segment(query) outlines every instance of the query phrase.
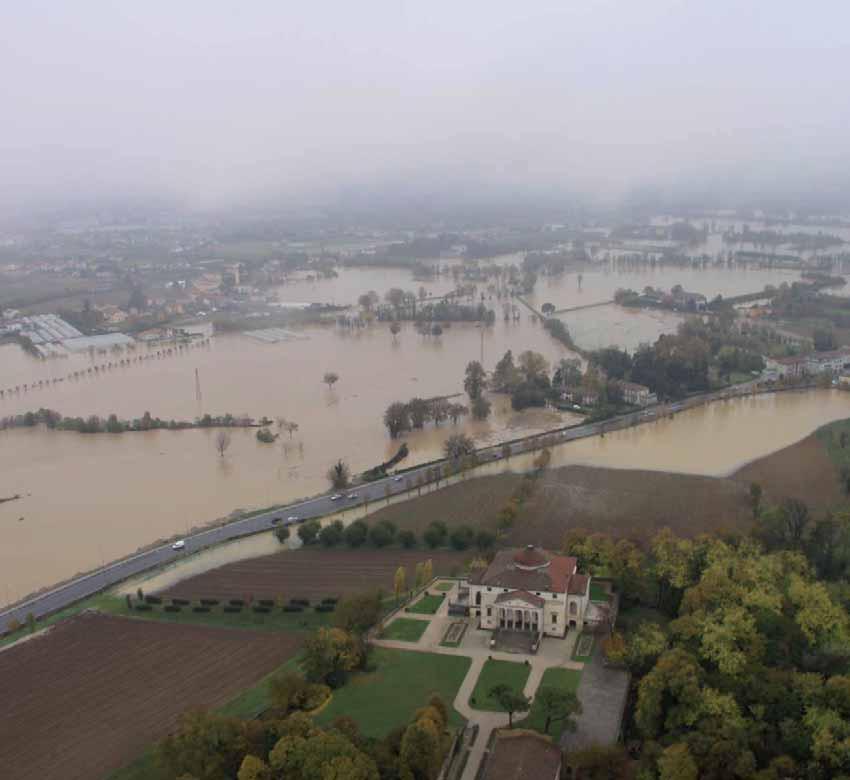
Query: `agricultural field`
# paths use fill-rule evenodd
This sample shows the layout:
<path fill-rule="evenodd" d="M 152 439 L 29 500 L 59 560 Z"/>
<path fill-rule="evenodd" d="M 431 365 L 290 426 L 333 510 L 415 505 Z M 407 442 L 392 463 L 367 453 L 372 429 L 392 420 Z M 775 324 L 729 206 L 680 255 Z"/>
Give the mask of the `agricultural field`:
<path fill-rule="evenodd" d="M 4 776 L 21 780 L 65 780 L 70 777 L 102 778 L 141 754 L 175 726 L 178 716 L 189 707 L 219 707 L 294 656 L 301 642 L 298 636 L 167 624 L 84 613 L 52 627 L 47 634 L 0 651 L 0 762 Z"/>
<path fill-rule="evenodd" d="M 416 564 L 431 558 L 435 575 L 462 571 L 464 563 L 472 554 L 444 550 L 356 549 L 331 549 L 309 548 L 290 552 L 283 552 L 225 565 L 182 581 L 167 589 L 160 595 L 187 599 L 208 598 L 226 599 L 235 598 L 306 598 L 314 601 L 324 597 L 349 595 L 371 589 L 381 588 L 392 594 L 394 574 L 400 565 L 406 566 L 408 587 L 413 587 Z"/>

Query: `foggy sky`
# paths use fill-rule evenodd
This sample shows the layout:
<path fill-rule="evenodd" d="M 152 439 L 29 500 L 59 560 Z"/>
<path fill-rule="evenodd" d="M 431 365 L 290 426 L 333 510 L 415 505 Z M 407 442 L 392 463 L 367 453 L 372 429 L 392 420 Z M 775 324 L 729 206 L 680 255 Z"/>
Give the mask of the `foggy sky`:
<path fill-rule="evenodd" d="M 228 205 L 263 197 L 306 199 L 334 195 L 340 188 L 404 183 L 505 190 L 536 188 L 614 198 L 639 186 L 678 187 L 687 192 L 714 187 L 811 187 L 849 173 L 850 4 L 843 0 L 828 2 L 712 0 L 560 0 L 556 2 L 286 2 L 38 2 L 4 2 L 0 40 L 0 202 L 6 204 L 104 194 L 166 194 L 196 206 Z"/>

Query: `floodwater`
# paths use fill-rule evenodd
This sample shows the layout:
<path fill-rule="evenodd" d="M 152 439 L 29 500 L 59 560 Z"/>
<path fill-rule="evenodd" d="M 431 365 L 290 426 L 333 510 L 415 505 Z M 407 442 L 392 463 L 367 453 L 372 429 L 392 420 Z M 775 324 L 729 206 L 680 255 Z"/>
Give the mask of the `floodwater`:
<path fill-rule="evenodd" d="M 91 435 L 37 429 L 0 431 L 0 497 L 20 494 L 22 499 L 0 504 L 0 599 L 4 602 L 154 542 L 237 510 L 289 502 L 327 489 L 326 471 L 337 458 L 344 458 L 355 474 L 390 458 L 402 441 L 390 441 L 382 422 L 383 411 L 391 401 L 461 393 L 465 363 L 481 356 L 482 340 L 485 362 L 489 367 L 507 350 L 537 349 L 553 362 L 569 353 L 527 317 L 518 324 L 497 322 L 491 330 L 455 324 L 440 339 L 422 337 L 406 326 L 394 342 L 386 323 L 352 333 L 332 327 L 304 329 L 307 339 L 266 345 L 238 335 L 213 339 L 210 346 L 16 394 L 0 401 L 0 417 L 46 406 L 68 415 L 115 414 L 123 418 L 138 417 L 145 411 L 167 419 L 191 419 L 203 413 L 280 417 L 299 423 L 299 431 L 267 446 L 256 441 L 254 429 L 232 431 L 232 444 L 222 459 L 214 448 L 215 431 L 200 430 Z M 578 416 L 546 410 L 512 411 L 507 398 L 499 397 L 489 421 L 432 426 L 404 437 L 411 451 L 404 467 L 439 457 L 445 438 L 462 430 L 482 445 L 577 422 Z M 323 372 L 333 370 L 341 377 L 332 391 L 322 383 Z M 195 368 L 201 383 L 201 401 L 195 395 Z M 50 370 L 50 363 L 31 362 L 36 370 Z"/>
<path fill-rule="evenodd" d="M 455 323 L 440 338 L 420 337 L 408 323 L 394 341 L 386 323 L 355 331 L 315 326 L 300 331 L 307 338 L 274 344 L 259 343 L 242 335 L 227 335 L 167 356 L 162 348 L 139 347 L 135 355 L 149 358 L 87 374 L 88 367 L 117 361 L 122 355 L 79 355 L 39 362 L 12 345 L 0 346 L 0 387 L 30 386 L 0 399 L 0 417 L 48 406 L 65 415 L 139 417 L 146 411 L 166 419 L 192 419 L 204 413 L 280 417 L 299 423 L 299 431 L 268 446 L 256 442 L 253 430 L 233 430 L 231 446 L 222 459 L 214 449 L 215 430 L 89 435 L 33 429 L 0 432 L 0 498 L 20 494 L 22 499 L 0 504 L 0 603 L 5 603 L 154 542 L 243 509 L 290 502 L 325 490 L 328 466 L 342 457 L 356 473 L 390 458 L 401 442 L 389 440 L 381 418 L 391 401 L 462 393 L 463 369 L 469 360 L 480 358 L 489 370 L 506 350 L 538 350 L 551 362 L 571 355 L 519 306 L 520 322 L 503 322 L 498 301 L 491 301 L 499 316 L 491 329 Z M 796 395 L 778 426 L 775 407 L 754 402 L 752 423 L 760 433 L 737 437 L 745 423 L 725 429 L 715 411 L 688 413 L 711 424 L 663 423 L 566 447 L 562 457 L 615 466 L 634 465 L 711 473 L 785 445 L 825 422 L 848 414 L 840 400 L 820 403 Z M 608 299 L 618 287 L 671 286 L 678 283 L 706 294 L 755 291 L 783 276 L 778 271 L 652 271 L 640 272 L 586 271 L 579 292 L 575 273 L 540 282 L 536 304 L 551 300 L 557 307 Z M 427 428 L 404 437 L 412 452 L 403 467 L 439 457 L 445 437 L 462 430 L 482 445 L 575 423 L 576 416 L 541 410 L 513 413 L 506 398 L 496 398 L 490 420 Z M 563 317 L 589 347 L 611 342 L 630 347 L 679 322 L 675 315 L 625 311 L 609 305 Z M 325 301 L 374 289 L 381 295 L 391 286 L 419 289 L 409 271 L 345 270 L 335 279 L 286 285 L 288 300 Z M 432 294 L 454 284 L 445 276 L 423 285 Z M 331 391 L 321 381 L 326 371 L 339 373 L 339 381 Z M 695 451 L 700 435 L 710 443 Z M 629 437 L 641 437 L 640 453 Z M 80 379 L 67 378 L 75 371 L 85 372 Z"/>
<path fill-rule="evenodd" d="M 584 465 L 614 468 L 657 470 L 711 476 L 727 476 L 752 461 L 797 442 L 825 424 L 850 417 L 850 392 L 836 390 L 805 390 L 750 396 L 700 406 L 653 422 L 554 447 L 550 467 Z M 510 458 L 509 468 L 523 470 L 531 469 L 534 454 Z M 484 467 L 487 473 L 496 472 L 505 465 L 499 463 Z"/>

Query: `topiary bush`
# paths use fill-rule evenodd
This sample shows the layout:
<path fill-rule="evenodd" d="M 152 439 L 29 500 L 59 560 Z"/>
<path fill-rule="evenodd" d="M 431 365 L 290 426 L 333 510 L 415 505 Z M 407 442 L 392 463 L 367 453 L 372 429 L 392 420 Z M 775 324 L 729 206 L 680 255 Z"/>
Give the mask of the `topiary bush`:
<path fill-rule="evenodd" d="M 287 612 L 292 613 L 302 612 L 304 608 L 300 605 L 290 604 L 283 607 L 283 612 Z"/>
<path fill-rule="evenodd" d="M 228 613 L 241 613 L 243 607 L 239 606 L 232 606 L 228 605 L 223 607 L 223 612 Z"/>
<path fill-rule="evenodd" d="M 152 611 L 153 609 L 152 605 L 145 603 L 141 604 L 137 604 L 134 608 L 138 611 Z"/>
<path fill-rule="evenodd" d="M 163 611 L 172 613 L 181 612 L 181 606 L 177 605 L 168 605 L 166 606 L 165 606 Z"/>
<path fill-rule="evenodd" d="M 145 595 L 145 602 L 148 604 L 155 604 L 157 605 L 162 603 L 162 599 L 163 598 L 151 595 Z"/>
<path fill-rule="evenodd" d="M 193 608 L 193 612 L 198 613 L 208 613 L 211 611 L 210 607 L 204 606 L 197 606 Z"/>
<path fill-rule="evenodd" d="M 214 606 L 219 604 L 219 599 L 207 599 L 201 598 L 199 601 L 202 606 Z"/>

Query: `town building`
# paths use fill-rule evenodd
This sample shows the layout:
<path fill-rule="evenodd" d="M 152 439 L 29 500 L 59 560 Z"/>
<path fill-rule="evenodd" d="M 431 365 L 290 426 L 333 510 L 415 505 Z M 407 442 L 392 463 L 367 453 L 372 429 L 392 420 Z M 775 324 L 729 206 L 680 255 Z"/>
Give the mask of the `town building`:
<path fill-rule="evenodd" d="M 655 393 L 652 393 L 648 387 L 637 383 L 627 382 L 623 381 L 618 384 L 623 394 L 623 398 L 626 403 L 642 407 L 657 403 L 657 397 Z"/>
<path fill-rule="evenodd" d="M 837 374 L 850 367 L 850 348 L 781 358 L 766 358 L 765 362 L 767 370 L 773 372 L 780 378 L 790 377 L 794 378 L 806 375 L 812 376 L 824 373 Z"/>
<path fill-rule="evenodd" d="M 518 730 L 499 730 L 496 734 L 493 746 L 486 758 L 480 774 L 480 780 L 560 780 L 562 765 L 562 752 L 559 746 L 545 736 L 533 731 Z"/>
<path fill-rule="evenodd" d="M 576 557 L 552 554 L 530 545 L 522 549 L 498 551 L 491 564 L 468 577 L 468 603 L 471 616 L 480 620 L 480 629 L 493 630 L 523 631 L 539 636 L 565 637 L 568 628 L 601 625 L 610 619 L 610 604 L 593 603 L 590 598 L 590 576 L 578 573 Z"/>

